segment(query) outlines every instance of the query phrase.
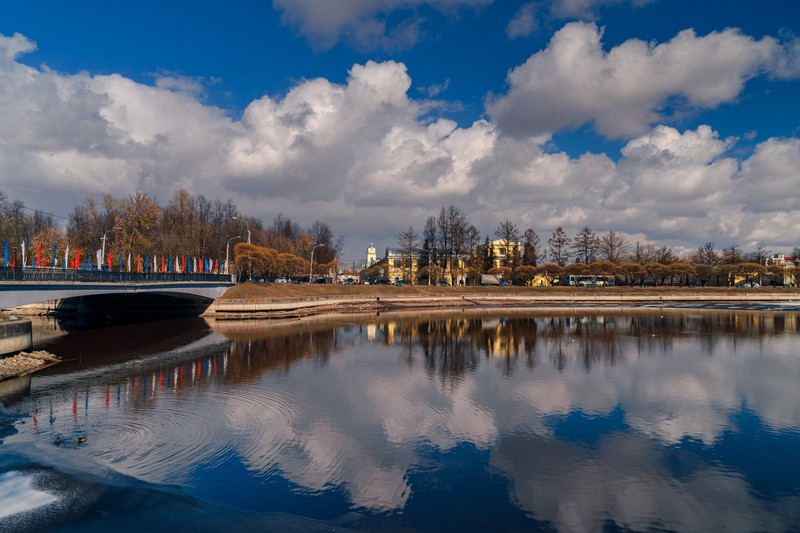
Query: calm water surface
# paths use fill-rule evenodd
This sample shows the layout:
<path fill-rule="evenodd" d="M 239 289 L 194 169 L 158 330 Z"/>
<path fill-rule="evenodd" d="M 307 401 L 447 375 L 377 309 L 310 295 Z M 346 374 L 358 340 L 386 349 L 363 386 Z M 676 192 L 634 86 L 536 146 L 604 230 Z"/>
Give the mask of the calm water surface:
<path fill-rule="evenodd" d="M 108 530 L 243 531 L 261 530 L 520 531 L 674 530 L 679 531 L 800 531 L 800 314 L 795 311 L 698 310 L 574 310 L 418 316 L 388 315 L 332 321 L 208 323 L 200 318 L 60 334 L 54 322 L 40 323 L 41 344 L 69 360 L 34 376 L 29 382 L 4 383 L 0 397 L 0 531 L 104 531 Z"/>

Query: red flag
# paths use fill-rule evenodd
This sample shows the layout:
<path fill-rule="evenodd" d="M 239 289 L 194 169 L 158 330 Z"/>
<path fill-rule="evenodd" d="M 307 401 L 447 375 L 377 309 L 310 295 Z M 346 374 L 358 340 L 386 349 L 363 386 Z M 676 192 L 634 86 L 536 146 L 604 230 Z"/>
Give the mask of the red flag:
<path fill-rule="evenodd" d="M 80 265 L 80 248 L 78 248 L 75 258 L 75 262 L 73 266 L 73 270 L 78 269 Z"/>
<path fill-rule="evenodd" d="M 141 273 L 142 268 L 141 261 L 141 255 L 139 252 L 137 255 L 137 272 L 140 273 Z"/>
<path fill-rule="evenodd" d="M 219 261 L 217 258 L 214 263 L 214 270 L 217 274 L 219 271 Z"/>
<path fill-rule="evenodd" d="M 161 263 L 161 272 L 165 272 L 166 271 L 165 264 L 165 258 L 162 254 Z"/>
<path fill-rule="evenodd" d="M 113 270 L 112 258 L 112 254 L 109 252 L 107 255 L 107 264 L 109 268 L 109 270 Z"/>
<path fill-rule="evenodd" d="M 41 241 L 40 243 L 37 254 L 36 264 L 37 268 L 42 266 L 41 261 L 41 256 L 43 248 L 43 244 Z"/>

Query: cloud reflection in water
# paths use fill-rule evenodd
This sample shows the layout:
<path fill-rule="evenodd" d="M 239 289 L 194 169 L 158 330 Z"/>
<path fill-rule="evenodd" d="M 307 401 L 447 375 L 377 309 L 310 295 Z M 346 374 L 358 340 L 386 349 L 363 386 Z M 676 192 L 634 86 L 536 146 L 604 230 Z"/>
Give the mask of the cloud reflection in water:
<path fill-rule="evenodd" d="M 608 520 L 633 528 L 773 530 L 799 526 L 790 509 L 799 508 L 800 487 L 767 501 L 754 492 L 745 465 L 712 459 L 721 438 L 737 431 L 731 420 L 746 406 L 770 432 L 798 440 L 800 362 L 792 350 L 798 339 L 797 314 L 729 312 L 647 312 L 631 314 L 610 311 L 603 315 L 584 312 L 541 315 L 469 316 L 410 319 L 383 317 L 367 323 L 336 324 L 302 323 L 293 327 L 218 325 L 216 330 L 231 341 L 185 363 L 143 369 L 113 383 L 94 383 L 70 396 L 42 389 L 27 400 L 26 410 L 44 413 L 52 403 L 55 422 L 24 428 L 7 440 L 51 439 L 53 434 L 85 431 L 91 435 L 84 452 L 107 466 L 151 482 L 203 486 L 205 475 L 235 457 L 253 478 L 285 478 L 298 493 L 312 498 L 334 489 L 343 491 L 351 507 L 386 513 L 406 509 L 415 490 L 408 473 L 421 464 L 420 449 L 431 446 L 446 452 L 464 443 L 489 452 L 488 468 L 508 478 L 511 500 L 523 511 L 563 529 L 596 529 Z M 570 440 L 558 432 L 553 420 L 577 414 L 587 418 L 618 417 L 622 421 L 591 440 Z M 680 450 L 681 470 L 670 466 Z M 693 452 L 683 452 L 686 443 L 693 443 Z"/>

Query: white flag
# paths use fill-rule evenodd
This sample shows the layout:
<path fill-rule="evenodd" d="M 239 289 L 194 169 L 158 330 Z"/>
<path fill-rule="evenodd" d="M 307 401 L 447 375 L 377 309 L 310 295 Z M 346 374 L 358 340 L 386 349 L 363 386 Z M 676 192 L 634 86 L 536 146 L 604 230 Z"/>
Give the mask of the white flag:
<path fill-rule="evenodd" d="M 127 268 L 129 273 L 131 272 L 131 253 L 129 252 L 127 264 Z"/>

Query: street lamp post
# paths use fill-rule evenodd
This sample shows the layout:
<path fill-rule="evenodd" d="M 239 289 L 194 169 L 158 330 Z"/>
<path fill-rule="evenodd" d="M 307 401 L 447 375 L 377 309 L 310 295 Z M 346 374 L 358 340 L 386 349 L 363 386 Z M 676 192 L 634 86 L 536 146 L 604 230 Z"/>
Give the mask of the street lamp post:
<path fill-rule="evenodd" d="M 326 245 L 322 244 L 317 244 L 312 246 L 311 259 L 310 263 L 309 284 L 313 283 L 313 270 L 314 250 L 318 247 L 323 247 Z"/>
<path fill-rule="evenodd" d="M 227 240 L 226 247 L 225 273 L 226 275 L 229 274 L 229 246 L 231 241 L 237 239 L 241 238 L 241 236 L 236 236 Z"/>
<path fill-rule="evenodd" d="M 241 221 L 245 223 L 247 231 L 247 240 L 248 244 L 251 244 L 251 233 L 249 229 L 249 223 L 245 220 L 235 216 L 233 216 L 232 219 Z M 248 275 L 250 279 L 251 282 L 252 280 L 251 263 L 249 259 L 248 262 Z"/>
<path fill-rule="evenodd" d="M 101 271 L 103 266 L 103 261 L 105 261 L 105 255 L 106 239 L 108 234 L 115 231 L 121 229 L 117 227 L 106 231 L 101 238 L 102 242 L 101 253 L 101 258 L 99 266 Z"/>
<path fill-rule="evenodd" d="M 232 219 L 241 221 L 245 223 L 247 231 L 247 240 L 248 244 L 251 244 L 251 233 L 249 229 L 249 223 L 245 220 L 235 216 Z"/>

